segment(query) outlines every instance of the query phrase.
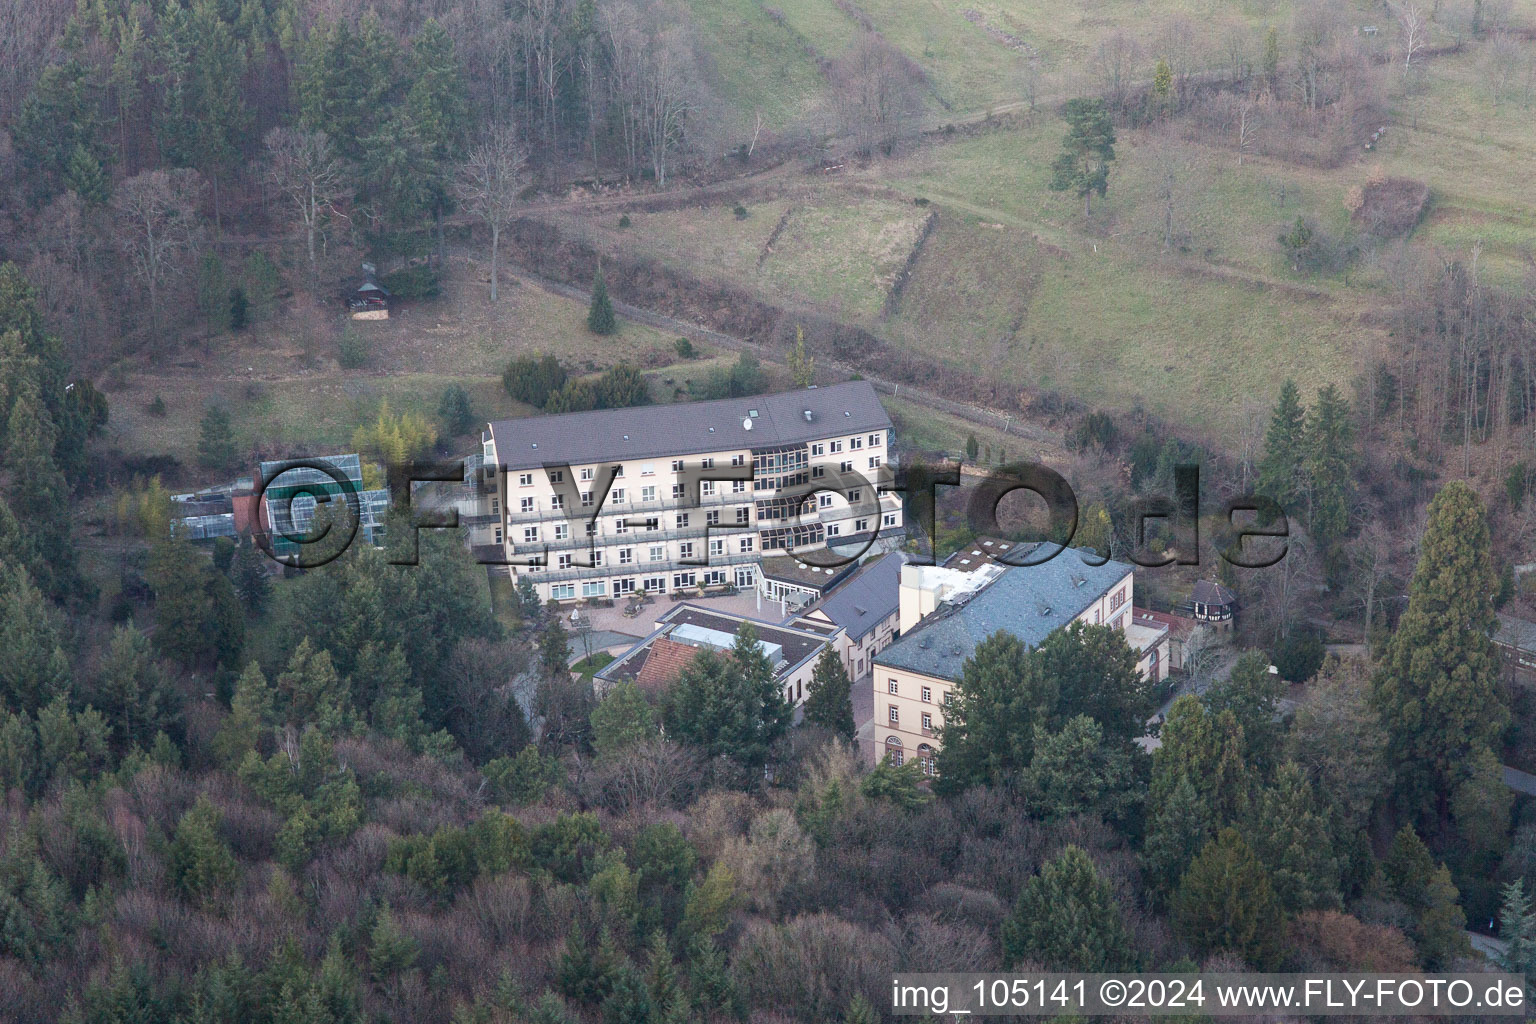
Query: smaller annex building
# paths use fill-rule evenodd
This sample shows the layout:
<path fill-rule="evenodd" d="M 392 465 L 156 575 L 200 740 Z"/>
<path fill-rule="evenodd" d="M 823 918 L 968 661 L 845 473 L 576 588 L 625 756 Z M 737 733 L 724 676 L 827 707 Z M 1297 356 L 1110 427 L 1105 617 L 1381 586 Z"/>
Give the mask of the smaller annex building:
<path fill-rule="evenodd" d="M 849 578 L 830 594 L 808 608 L 792 621 L 794 626 L 827 635 L 833 639 L 850 680 L 856 682 L 873 668 L 875 655 L 890 645 L 899 633 L 899 580 L 905 557 L 900 551 L 892 551 L 866 562 Z"/>
<path fill-rule="evenodd" d="M 1000 553 L 979 548 L 941 566 L 904 565 L 900 575 L 900 638 L 873 658 L 874 719 L 873 756 L 877 761 L 888 754 L 897 764 L 915 756 L 931 775 L 945 707 L 977 645 L 998 631 L 1007 631 L 1032 648 L 1056 630 L 1076 621 L 1122 629 L 1144 677 L 1156 680 L 1166 674 L 1169 634 L 1166 626 L 1133 621 L 1134 566 L 1054 545 L 1020 544 Z"/>
<path fill-rule="evenodd" d="M 657 618 L 655 630 L 594 675 L 594 686 L 599 696 L 616 683 L 628 681 L 653 694 L 665 690 L 702 649 L 729 652 L 743 623 L 750 622 L 787 700 L 796 707 L 805 700 L 817 658 L 834 640 L 817 632 L 709 609 L 685 602 L 673 607 Z"/>

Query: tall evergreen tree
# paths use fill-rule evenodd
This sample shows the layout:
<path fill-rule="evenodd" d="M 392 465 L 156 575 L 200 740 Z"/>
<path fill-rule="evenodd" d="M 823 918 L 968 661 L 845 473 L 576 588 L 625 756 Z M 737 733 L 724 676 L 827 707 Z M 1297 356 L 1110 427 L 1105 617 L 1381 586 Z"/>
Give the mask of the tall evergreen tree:
<path fill-rule="evenodd" d="M 0 651 L 6 652 L 0 659 L 0 704 L 9 709 L 25 713 L 35 712 L 58 696 L 71 694 L 71 677 L 69 661 L 63 648 L 64 628 L 60 615 L 33 583 L 25 569 L 19 566 L 0 564 Z"/>
<path fill-rule="evenodd" d="M 1265 436 L 1264 450 L 1258 465 L 1258 487 L 1260 494 L 1273 500 L 1289 513 L 1293 513 L 1300 490 L 1306 456 L 1306 417 L 1295 381 L 1288 378 L 1284 383 Z"/>
<path fill-rule="evenodd" d="M 1389 733 L 1389 759 L 1398 766 L 1398 792 L 1409 808 L 1443 826 L 1449 812 L 1450 796 L 1477 752 L 1493 746 L 1509 717 L 1497 693 L 1498 661 L 1490 638 L 1495 622 L 1491 601 L 1497 583 L 1489 551 L 1489 534 L 1481 501 L 1467 484 L 1452 481 L 1439 492 L 1431 504 L 1419 562 L 1410 586 L 1409 602 L 1372 681 L 1374 703 Z"/>
<path fill-rule="evenodd" d="M 1226 678 L 1214 682 L 1201 698 L 1208 712 L 1214 716 L 1229 710 L 1243 731 L 1246 764 L 1267 776 L 1277 761 L 1283 727 L 1278 720 L 1279 701 L 1286 689 L 1280 674 L 1269 672 L 1269 659 L 1263 652 L 1251 651 L 1239 658 Z"/>
<path fill-rule="evenodd" d="M 1095 193 L 1103 197 L 1107 191 L 1109 164 L 1116 159 L 1114 149 L 1116 138 L 1111 117 L 1103 99 L 1076 98 L 1067 101 L 1063 108 L 1063 115 L 1068 125 L 1068 132 L 1064 138 L 1062 151 L 1053 162 L 1050 189 L 1054 191 L 1073 192 L 1084 201 L 1085 216 L 1091 213 L 1091 197 Z"/>
<path fill-rule="evenodd" d="M 941 745 L 936 757 L 939 774 L 935 786 L 940 792 L 957 793 L 971 786 L 999 782 L 1019 774 L 1033 758 L 1034 726 L 1048 716 L 1056 703 L 1056 691 L 1017 636 L 1000 630 L 981 642 L 963 666 L 961 678 L 938 732 Z"/>
<path fill-rule="evenodd" d="M 1279 956 L 1283 917 L 1268 872 L 1236 829 L 1227 828 L 1196 857 L 1181 882 L 1173 900 L 1173 920 L 1178 931 L 1202 954 L 1227 952 L 1262 970 L 1272 968 Z"/>
<path fill-rule="evenodd" d="M 803 707 L 803 721 L 821 726 L 849 740 L 854 738 L 855 726 L 848 675 L 841 659 L 829 645 L 817 660 Z"/>
<path fill-rule="evenodd" d="M 71 517 L 68 505 L 69 485 L 54 460 L 53 451 L 58 435 L 51 416 L 38 393 L 35 378 L 29 376 L 19 381 L 6 423 L 3 459 L 0 464 L 9 474 L 8 504 L 37 556 L 31 565 L 40 575 L 37 584 L 56 599 L 78 594 L 84 585 L 76 568 L 75 549 L 71 539 Z"/>
<path fill-rule="evenodd" d="M 238 464 L 239 456 L 228 413 L 221 406 L 213 405 L 208 408 L 201 420 L 197 451 L 198 464 L 206 468 L 224 471 L 234 468 Z"/>
<path fill-rule="evenodd" d="M 1308 490 L 1309 528 L 1314 538 L 1326 543 L 1344 535 L 1348 529 L 1354 494 L 1354 430 L 1349 407 L 1333 384 L 1321 388 L 1307 418 L 1305 434 L 1305 477 Z"/>
<path fill-rule="evenodd" d="M 119 626 L 114 632 L 91 694 L 91 704 L 103 714 L 111 727 L 114 745 L 118 751 L 127 751 L 136 745 L 146 750 L 152 746 L 156 733 L 170 728 L 179 716 L 181 699 L 170 679 L 154 659 L 149 638 L 131 626 Z"/>
<path fill-rule="evenodd" d="M 271 589 L 271 582 L 264 565 L 265 556 L 253 541 L 246 537 L 237 547 L 231 562 L 229 576 L 235 592 L 251 615 L 258 616 L 265 610 Z"/>
<path fill-rule="evenodd" d="M 1259 802 L 1252 832 L 1256 852 L 1269 868 L 1276 894 L 1287 912 L 1335 908 L 1340 904 L 1339 886 L 1340 868 L 1326 818 L 1301 770 L 1288 762 L 1279 769 L 1275 786 L 1265 792 Z"/>
<path fill-rule="evenodd" d="M 1499 935 L 1506 947 L 1494 960 L 1500 969 L 1521 975 L 1525 980 L 1527 994 L 1532 990 L 1532 975 L 1536 973 L 1536 915 L 1532 915 L 1530 897 L 1526 894 L 1523 879 L 1517 879 L 1504 885 L 1499 916 Z"/>
<path fill-rule="evenodd" d="M 1027 960 L 1054 971 L 1111 972 L 1133 968 L 1136 955 L 1111 886 L 1100 877 L 1091 860 L 1080 847 L 1069 845 L 1024 886 L 1009 917 L 1002 923 L 1001 940 L 1005 963 L 1011 966 Z"/>
<path fill-rule="evenodd" d="M 1180 777 L 1162 800 L 1150 809 L 1146 838 L 1142 852 L 1141 862 L 1147 885 L 1159 902 L 1165 901 L 1177 888 L 1189 866 L 1215 834 L 1211 812 L 1206 802 L 1187 777 Z"/>
<path fill-rule="evenodd" d="M 596 335 L 612 335 L 618 331 L 618 323 L 607 288 L 601 265 L 599 264 L 595 276 L 591 300 L 587 317 L 587 328 Z"/>
<path fill-rule="evenodd" d="M 1131 742 L 1145 733 L 1146 723 L 1153 711 L 1156 687 L 1137 670 L 1137 654 L 1127 645 L 1123 631 L 1107 625 L 1089 625 L 1078 621 L 1048 635 L 1031 655 L 1043 675 L 1054 682 L 1056 707 L 1051 717 L 1051 728 L 1058 728 L 1075 715 L 1088 715 L 1102 727 L 1105 742 L 1112 745 Z"/>
<path fill-rule="evenodd" d="M 708 756 L 726 758 L 740 769 L 738 782 L 751 788 L 759 782 L 777 744 L 787 732 L 794 710 L 781 691 L 751 623 L 743 624 L 731 651 L 725 655 L 703 650 L 683 671 L 663 697 L 663 720 L 670 735 L 703 750 Z"/>

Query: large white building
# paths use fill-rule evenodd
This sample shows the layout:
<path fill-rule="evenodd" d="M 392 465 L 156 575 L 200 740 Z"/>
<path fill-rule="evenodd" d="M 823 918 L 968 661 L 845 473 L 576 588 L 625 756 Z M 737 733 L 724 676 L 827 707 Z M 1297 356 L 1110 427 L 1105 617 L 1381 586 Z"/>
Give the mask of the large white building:
<path fill-rule="evenodd" d="M 758 588 L 777 601 L 814 596 L 814 580 L 795 591 L 793 579 L 778 583 L 762 566 L 788 554 L 831 565 L 830 548 L 856 551 L 883 532 L 894 537 L 902 525 L 900 495 L 890 490 L 892 424 L 868 382 L 859 381 L 763 396 L 492 421 L 485 432 L 478 474 L 490 507 L 472 520 L 476 544 L 492 548 L 514 579 L 529 578 L 545 600 L 621 598 L 634 593 L 697 593 L 706 588 Z"/>

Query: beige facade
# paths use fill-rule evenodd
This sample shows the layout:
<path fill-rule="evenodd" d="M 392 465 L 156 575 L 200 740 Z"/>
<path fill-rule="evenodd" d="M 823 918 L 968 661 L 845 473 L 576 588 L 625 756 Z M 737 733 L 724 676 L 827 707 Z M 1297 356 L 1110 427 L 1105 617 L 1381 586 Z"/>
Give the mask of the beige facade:
<path fill-rule="evenodd" d="M 944 672 L 924 672 L 876 661 L 872 681 L 874 701 L 873 753 L 876 760 L 888 754 L 898 763 L 916 757 L 930 774 L 933 770 L 933 757 L 939 746 L 937 731 L 944 721 L 944 710 L 958 684 L 962 665 L 958 657 L 950 660 L 954 669 Z M 1132 624 L 1134 574 L 1128 568 L 1124 575 L 1103 590 L 1063 625 L 1076 621 L 1094 625 L 1108 624 L 1125 632 L 1128 644 L 1140 654 L 1139 668 L 1144 678 L 1161 679 L 1166 673 L 1168 635 L 1166 630 L 1154 630 Z M 1000 567 L 964 574 L 928 567 L 906 566 L 902 578 L 903 635 L 921 621 L 907 625 L 906 617 L 913 609 L 922 608 L 924 620 L 957 597 L 963 601 L 992 582 L 984 577 L 1000 574 Z M 1020 609 L 1021 616 L 1030 614 L 1032 609 Z M 955 586 L 966 586 L 969 590 L 953 591 Z"/>

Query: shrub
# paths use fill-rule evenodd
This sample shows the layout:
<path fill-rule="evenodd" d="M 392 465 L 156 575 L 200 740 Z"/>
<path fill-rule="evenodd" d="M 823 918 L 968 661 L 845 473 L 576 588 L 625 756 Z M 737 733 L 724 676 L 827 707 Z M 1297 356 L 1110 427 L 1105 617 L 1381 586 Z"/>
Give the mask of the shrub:
<path fill-rule="evenodd" d="M 147 411 L 149 415 L 159 418 L 164 418 L 167 414 L 167 406 L 162 396 L 157 395 L 149 405 Z"/>
<path fill-rule="evenodd" d="M 1323 637 L 1314 630 L 1296 630 L 1277 645 L 1274 654 L 1274 663 L 1280 674 L 1286 681 L 1295 683 L 1306 682 L 1313 677 L 1321 666 L 1325 655 Z"/>
<path fill-rule="evenodd" d="M 369 347 L 366 339 L 349 320 L 344 328 L 338 344 L 338 362 L 343 369 L 356 369 L 364 367 L 369 362 Z"/>
<path fill-rule="evenodd" d="M 693 359 L 696 355 L 696 350 L 690 339 L 686 337 L 679 337 L 676 341 L 674 345 L 677 356 L 682 359 Z"/>
<path fill-rule="evenodd" d="M 560 390 L 566 383 L 567 373 L 554 355 L 520 357 L 511 361 L 503 374 L 503 385 L 509 396 L 520 402 L 541 408 L 548 402 L 550 395 Z"/>
<path fill-rule="evenodd" d="M 618 222 L 618 227 L 623 228 L 629 228 L 632 223 L 630 217 L 626 214 L 622 214 Z"/>
<path fill-rule="evenodd" d="M 461 386 L 453 385 L 445 389 L 440 400 L 438 412 L 443 421 L 446 432 L 450 435 L 461 435 L 469 432 L 476 426 L 468 394 Z"/>
<path fill-rule="evenodd" d="M 229 291 L 229 302 L 228 323 L 231 331 L 241 331 L 249 324 L 249 302 L 243 288 L 236 286 Z"/>
<path fill-rule="evenodd" d="M 738 204 L 733 209 L 733 213 L 736 219 L 743 220 L 748 217 L 748 210 L 744 205 Z"/>

